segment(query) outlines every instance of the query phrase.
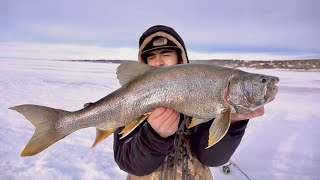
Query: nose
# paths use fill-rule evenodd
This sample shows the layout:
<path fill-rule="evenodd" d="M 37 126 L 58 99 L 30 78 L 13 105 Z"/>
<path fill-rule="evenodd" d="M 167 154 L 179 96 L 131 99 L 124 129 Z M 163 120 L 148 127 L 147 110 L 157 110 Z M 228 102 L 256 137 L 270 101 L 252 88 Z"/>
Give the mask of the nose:
<path fill-rule="evenodd" d="M 155 65 L 156 67 L 163 66 L 166 64 L 164 62 L 161 55 L 159 54 L 157 54 L 155 58 L 156 58 L 156 62 Z"/>

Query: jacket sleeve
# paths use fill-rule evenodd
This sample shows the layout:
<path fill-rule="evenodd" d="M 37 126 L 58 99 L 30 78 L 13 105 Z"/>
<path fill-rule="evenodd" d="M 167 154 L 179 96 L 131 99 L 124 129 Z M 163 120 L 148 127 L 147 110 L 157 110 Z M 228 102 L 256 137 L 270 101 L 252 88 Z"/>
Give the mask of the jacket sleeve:
<path fill-rule="evenodd" d="M 120 140 L 118 134 L 123 128 L 119 128 L 115 131 L 114 136 L 114 157 L 116 162 L 121 169 L 129 173 L 137 176 L 141 176 L 149 174 L 155 171 L 161 164 L 164 160 L 167 154 L 168 154 L 173 150 L 174 136 L 171 136 L 167 138 L 163 138 L 158 135 L 147 122 L 137 128 L 137 129 L 128 135 L 132 135 Z"/>
<path fill-rule="evenodd" d="M 245 131 L 248 121 L 248 120 L 239 121 L 231 124 L 229 129 L 226 135 L 216 144 L 210 148 L 206 149 L 208 143 L 209 129 L 213 121 L 211 121 L 201 124 L 194 128 L 194 132 L 191 141 L 191 147 L 193 152 L 198 159 L 201 163 L 207 166 L 213 167 L 220 166 L 228 162 L 240 143 Z"/>

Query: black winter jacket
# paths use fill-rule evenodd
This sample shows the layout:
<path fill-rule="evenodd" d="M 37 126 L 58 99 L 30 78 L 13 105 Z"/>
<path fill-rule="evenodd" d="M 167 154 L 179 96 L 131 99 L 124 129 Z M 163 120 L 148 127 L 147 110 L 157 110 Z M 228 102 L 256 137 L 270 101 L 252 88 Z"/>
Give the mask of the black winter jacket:
<path fill-rule="evenodd" d="M 114 157 L 116 162 L 121 169 L 129 173 L 137 176 L 141 176 L 149 174 L 155 171 L 162 163 L 168 154 L 173 151 L 174 139 L 174 135 L 167 138 L 163 138 L 158 135 L 147 122 L 141 125 L 136 129 L 127 137 L 120 140 L 118 134 L 123 128 L 118 128 L 114 134 Z M 230 158 L 240 143 L 245 131 L 248 121 L 249 120 L 240 121 L 232 124 L 224 138 L 220 140 L 217 144 L 207 149 L 206 148 L 208 141 L 208 137 L 209 129 L 212 123 L 212 120 L 199 125 L 191 129 L 192 130 L 191 147 L 194 154 L 202 164 L 213 167 L 225 164 Z"/>

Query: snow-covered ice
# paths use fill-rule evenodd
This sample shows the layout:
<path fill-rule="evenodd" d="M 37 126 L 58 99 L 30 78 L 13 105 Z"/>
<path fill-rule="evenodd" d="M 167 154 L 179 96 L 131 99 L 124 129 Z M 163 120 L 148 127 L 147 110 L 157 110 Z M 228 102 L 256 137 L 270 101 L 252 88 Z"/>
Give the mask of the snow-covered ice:
<path fill-rule="evenodd" d="M 89 148 L 95 139 L 95 128 L 90 128 L 79 130 L 51 146 L 36 156 L 20 158 L 20 153 L 34 132 L 34 128 L 31 123 L 18 113 L 7 109 L 12 106 L 22 104 L 35 104 L 73 111 L 79 109 L 87 102 L 94 102 L 120 87 L 115 74 L 117 64 L 81 62 L 9 59 L 0 59 L 0 179 L 113 179 L 125 179 L 126 173 L 120 170 L 114 161 L 113 154 L 113 136 L 109 137 L 94 149 Z M 250 121 L 242 142 L 232 158 L 233 162 L 252 179 L 320 179 L 320 140 L 320 117 L 319 113 L 320 97 L 320 71 L 307 72 L 279 70 L 251 69 L 243 69 L 252 72 L 263 73 L 280 77 L 279 92 L 275 100 L 269 104 L 265 106 L 265 115 Z M 221 167 L 211 168 L 215 179 L 247 179 L 236 167 L 231 166 L 231 173 L 227 175 L 223 173 Z"/>

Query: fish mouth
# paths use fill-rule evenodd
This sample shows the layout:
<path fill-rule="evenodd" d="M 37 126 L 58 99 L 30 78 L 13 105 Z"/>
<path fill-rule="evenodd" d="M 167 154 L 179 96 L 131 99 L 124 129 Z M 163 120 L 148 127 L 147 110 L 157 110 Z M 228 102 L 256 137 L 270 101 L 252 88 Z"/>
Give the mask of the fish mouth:
<path fill-rule="evenodd" d="M 275 99 L 275 95 L 277 94 L 278 90 L 278 86 L 276 85 L 272 85 L 267 87 L 267 91 L 264 97 L 266 103 L 267 103 Z"/>

